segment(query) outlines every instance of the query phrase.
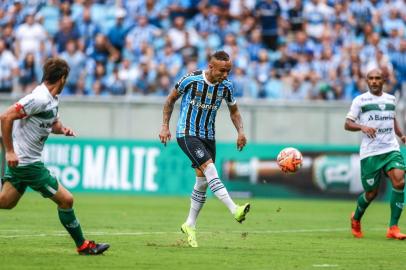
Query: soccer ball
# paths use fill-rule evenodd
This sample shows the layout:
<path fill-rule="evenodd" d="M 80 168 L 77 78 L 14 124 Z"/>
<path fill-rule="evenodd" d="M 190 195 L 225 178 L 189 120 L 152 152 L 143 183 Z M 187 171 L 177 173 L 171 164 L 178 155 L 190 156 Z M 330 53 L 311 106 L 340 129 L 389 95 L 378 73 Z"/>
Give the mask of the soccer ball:
<path fill-rule="evenodd" d="M 303 159 L 301 152 L 295 148 L 291 147 L 287 147 L 289 148 L 285 148 L 280 151 L 277 157 L 277 163 L 279 167 L 283 172 L 288 173 L 293 173 L 295 172 L 301 167 Z"/>

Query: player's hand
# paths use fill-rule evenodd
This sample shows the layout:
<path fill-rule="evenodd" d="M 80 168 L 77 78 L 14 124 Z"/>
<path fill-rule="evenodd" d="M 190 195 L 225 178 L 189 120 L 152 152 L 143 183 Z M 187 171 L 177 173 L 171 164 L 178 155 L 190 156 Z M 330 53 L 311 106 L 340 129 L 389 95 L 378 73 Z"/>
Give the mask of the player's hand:
<path fill-rule="evenodd" d="M 66 136 L 71 136 L 76 137 L 76 134 L 75 133 L 71 128 L 67 127 L 63 127 L 62 129 L 62 133 Z"/>
<path fill-rule="evenodd" d="M 169 126 L 165 124 L 163 124 L 159 135 L 159 138 L 162 144 L 163 143 L 165 147 L 167 143 L 171 138 L 171 134 L 169 128 Z"/>
<path fill-rule="evenodd" d="M 247 139 L 244 133 L 240 133 L 238 134 L 237 143 L 237 147 L 238 151 L 242 151 L 245 146 L 247 142 Z"/>
<path fill-rule="evenodd" d="M 377 129 L 366 126 L 362 126 L 361 129 L 362 132 L 366 134 L 369 138 L 375 138 L 376 136 L 376 130 Z"/>
<path fill-rule="evenodd" d="M 9 167 L 16 167 L 18 165 L 19 161 L 17 155 L 16 156 L 15 152 L 6 152 L 5 156 L 7 163 Z"/>
<path fill-rule="evenodd" d="M 405 145 L 406 143 L 406 135 L 403 135 L 400 139 Z"/>

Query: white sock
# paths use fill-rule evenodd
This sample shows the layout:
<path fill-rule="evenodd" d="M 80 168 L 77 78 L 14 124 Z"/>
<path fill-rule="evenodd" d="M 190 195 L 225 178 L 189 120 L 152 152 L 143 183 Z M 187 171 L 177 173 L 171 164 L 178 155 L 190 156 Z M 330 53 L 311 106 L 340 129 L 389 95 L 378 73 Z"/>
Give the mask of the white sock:
<path fill-rule="evenodd" d="M 211 162 L 206 168 L 204 172 L 205 175 L 210 189 L 215 195 L 215 196 L 223 202 L 228 208 L 233 215 L 236 211 L 237 206 L 233 201 L 230 196 L 227 190 L 219 178 L 218 175 L 215 165 Z"/>
<path fill-rule="evenodd" d="M 206 182 L 206 177 L 196 177 L 196 180 L 194 188 L 191 195 L 191 202 L 189 214 L 187 218 L 186 223 L 188 226 L 195 227 L 196 225 L 196 221 L 200 211 L 203 207 L 206 200 L 206 192 L 208 185 L 207 180 Z"/>

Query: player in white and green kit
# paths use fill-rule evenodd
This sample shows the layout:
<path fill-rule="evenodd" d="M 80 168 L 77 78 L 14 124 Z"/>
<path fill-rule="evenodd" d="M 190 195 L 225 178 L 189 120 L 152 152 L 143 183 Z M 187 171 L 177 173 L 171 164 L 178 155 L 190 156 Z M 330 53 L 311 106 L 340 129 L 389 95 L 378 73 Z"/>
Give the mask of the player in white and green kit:
<path fill-rule="evenodd" d="M 75 136 L 73 130 L 63 125 L 58 116 L 58 97 L 64 86 L 70 69 L 66 61 L 56 58 L 51 58 L 44 63 L 42 84 L 38 86 L 29 94 L 10 107 L 0 116 L 1 122 L 1 129 L 5 151 L 5 156 L 7 165 L 6 172 L 3 178 L 4 183 L 0 195 L 0 209 L 13 209 L 28 187 L 40 193 L 43 197 L 52 199 L 57 205 L 59 218 L 62 224 L 76 243 L 78 253 L 82 255 L 96 255 L 101 254 L 109 248 L 108 244 L 97 243 L 84 239 L 81 227 L 73 211 L 73 196 L 68 190 L 64 188 L 42 163 L 41 158 L 44 144 L 50 133 L 61 134 L 68 136 Z"/>
<path fill-rule="evenodd" d="M 397 135 L 403 143 L 406 143 L 406 137 L 401 131 L 397 122 L 395 112 L 396 104 L 396 100 L 394 96 L 383 92 L 384 80 L 382 72 L 376 68 L 367 73 L 366 79 L 369 91 L 356 97 L 353 101 L 349 112 L 346 117 L 345 129 L 351 131 L 362 131 L 362 141 L 360 149 L 361 167 L 361 178 L 363 187 L 365 191 L 358 197 L 356 210 L 351 217 L 351 223 L 352 233 L 355 237 L 359 238 L 363 237 L 360 221 L 366 209 L 370 203 L 377 195 L 380 182 L 384 179 L 389 178 L 392 184 L 392 190 L 390 204 L 391 212 L 387 237 L 401 240 L 406 239 L 406 234 L 401 233 L 398 226 L 398 222 L 402 212 L 404 200 L 404 178 L 406 169 L 403 157 L 399 150 L 399 144 L 396 137 Z"/>

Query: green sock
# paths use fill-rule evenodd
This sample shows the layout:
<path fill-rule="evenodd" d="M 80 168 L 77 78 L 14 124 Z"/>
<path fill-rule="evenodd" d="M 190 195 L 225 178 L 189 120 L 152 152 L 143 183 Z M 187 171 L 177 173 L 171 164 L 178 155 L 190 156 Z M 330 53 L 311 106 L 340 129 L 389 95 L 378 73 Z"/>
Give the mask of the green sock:
<path fill-rule="evenodd" d="M 59 218 L 62 224 L 69 233 L 75 242 L 76 246 L 79 247 L 83 244 L 85 240 L 82 232 L 81 227 L 79 222 L 75 216 L 74 211 L 73 209 L 64 209 L 58 208 L 58 212 Z"/>
<path fill-rule="evenodd" d="M 404 195 L 404 191 L 402 190 L 392 189 L 390 204 L 391 211 L 390 222 L 389 226 L 397 225 L 403 209 Z"/>
<path fill-rule="evenodd" d="M 358 197 L 357 201 L 357 205 L 356 210 L 354 215 L 354 219 L 356 220 L 360 220 L 362 217 L 367 207 L 369 206 L 370 202 L 368 202 L 365 196 L 365 193 L 363 193 Z"/>

